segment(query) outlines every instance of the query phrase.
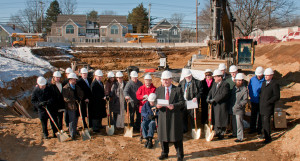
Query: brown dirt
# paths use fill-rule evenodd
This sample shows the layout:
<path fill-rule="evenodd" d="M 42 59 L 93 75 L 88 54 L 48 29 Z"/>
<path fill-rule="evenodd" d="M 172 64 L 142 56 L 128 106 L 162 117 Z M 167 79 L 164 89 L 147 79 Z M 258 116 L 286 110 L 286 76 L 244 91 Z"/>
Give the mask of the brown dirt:
<path fill-rule="evenodd" d="M 277 70 L 277 78 L 279 78 L 282 86 L 281 93 L 281 99 L 285 111 L 292 115 L 287 116 L 288 125 L 288 129 L 273 129 L 273 135 L 274 141 L 267 145 L 262 144 L 260 140 L 256 136 L 245 133 L 246 141 L 237 145 L 232 138 L 219 141 L 206 142 L 202 137 L 200 140 L 192 140 L 190 134 L 185 135 L 184 143 L 185 159 L 190 160 L 296 160 L 300 160 L 299 141 L 300 96 L 299 67 L 299 57 L 294 53 L 299 51 L 300 43 L 289 42 L 291 43 L 269 44 L 270 45 L 257 46 L 255 67 L 260 65 L 264 67 L 271 67 Z M 162 150 L 158 149 L 147 150 L 139 142 L 139 134 L 135 133 L 134 138 L 123 138 L 122 131 L 118 131 L 116 135 L 110 136 L 106 136 L 105 131 L 93 136 L 92 141 L 85 141 L 79 140 L 60 143 L 54 138 L 47 140 L 41 141 L 41 126 L 38 118 L 32 119 L 20 118 L 15 116 L 7 109 L 0 109 L 0 159 L 11 160 L 156 160 Z M 89 52 L 89 54 L 83 53 L 73 54 L 78 58 L 94 67 L 106 70 L 117 69 L 119 70 L 124 69 L 129 65 L 136 65 L 142 68 L 155 67 L 158 65 L 158 58 L 155 53 L 149 49 L 128 49 L 100 48 L 90 49 L 83 48 L 79 50 L 84 50 Z M 192 55 L 198 53 L 199 48 L 185 49 L 164 49 L 168 56 L 168 61 L 171 68 L 181 68 L 185 65 Z M 172 145 L 170 149 L 170 160 L 176 160 L 176 153 Z M 156 86 L 160 85 L 160 80 L 156 77 L 154 81 Z M 205 53 L 205 48 L 200 49 Z M 285 51 L 282 57 L 282 52 L 276 51 Z M 52 134 L 49 128 L 50 135 Z M 106 126 L 106 119 L 104 123 Z M 142 52 L 137 51 L 142 50 Z"/>

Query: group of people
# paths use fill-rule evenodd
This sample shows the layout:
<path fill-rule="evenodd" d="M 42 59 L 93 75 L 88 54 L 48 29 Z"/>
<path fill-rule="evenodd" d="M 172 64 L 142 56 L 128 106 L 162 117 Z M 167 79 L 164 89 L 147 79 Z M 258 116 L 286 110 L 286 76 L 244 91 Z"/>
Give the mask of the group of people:
<path fill-rule="evenodd" d="M 249 83 L 245 81 L 244 74 L 238 72 L 238 68 L 233 64 L 229 69 L 230 75 L 226 73 L 226 64 L 220 64 L 218 69 L 213 71 L 209 69 L 205 69 L 205 79 L 200 81 L 194 78 L 190 70 L 184 70 L 182 74 L 185 78 L 180 81 L 178 86 L 172 85 L 172 73 L 169 71 L 164 71 L 161 76 L 161 85 L 157 89 L 152 83 L 152 78 L 150 74 L 144 75 L 144 84 L 138 80 L 138 72 L 132 71 L 128 82 L 124 81 L 122 72 L 118 72 L 114 75 L 113 71 L 107 74 L 108 79 L 104 85 L 103 80 L 103 74 L 101 70 L 95 70 L 93 81 L 88 76 L 88 71 L 85 67 L 80 70 L 81 77 L 79 80 L 75 73 L 69 67 L 66 71 L 66 79 L 62 82 L 61 73 L 57 71 L 53 73 L 53 77 L 50 84 L 43 76 L 37 79 L 37 85 L 32 94 L 32 103 L 38 109 L 39 117 L 41 121 L 43 130 L 43 138 L 48 139 L 47 122 L 49 118 L 47 109 L 58 125 L 59 130 L 62 130 L 63 115 L 72 140 L 76 139 L 78 117 L 89 117 L 89 123 L 84 121 L 83 127 L 91 126 L 94 132 L 99 132 L 102 127 L 102 119 L 108 116 L 111 117 L 112 123 L 117 129 L 124 128 L 124 123 L 127 104 L 129 106 L 130 124 L 136 132 L 141 130 L 143 138 L 147 140 L 145 144 L 145 148 L 152 148 L 154 131 L 157 130 L 159 140 L 161 144 L 162 152 L 159 158 L 161 160 L 167 159 L 169 151 L 169 143 L 173 143 L 176 149 L 178 160 L 183 160 L 184 155 L 183 148 L 183 134 L 189 131 L 188 120 L 190 119 L 190 127 L 194 129 L 194 110 L 188 109 L 186 101 L 190 101 L 197 102 L 201 111 L 201 123 L 205 125 L 208 121 L 208 107 L 211 106 L 212 112 L 212 124 L 216 133 L 217 139 L 223 139 L 229 124 L 232 128 L 232 134 L 228 137 L 237 138 L 235 142 L 243 142 L 244 136 L 243 117 L 245 113 L 245 107 L 250 96 L 251 106 L 251 114 L 250 133 L 254 133 L 263 134 L 265 144 L 271 142 L 270 118 L 274 111 L 275 104 L 280 98 L 280 91 L 279 86 L 273 78 L 274 71 L 269 67 L 265 70 L 261 67 L 256 67 L 255 76 L 251 78 Z M 52 124 L 54 138 L 57 130 Z"/>

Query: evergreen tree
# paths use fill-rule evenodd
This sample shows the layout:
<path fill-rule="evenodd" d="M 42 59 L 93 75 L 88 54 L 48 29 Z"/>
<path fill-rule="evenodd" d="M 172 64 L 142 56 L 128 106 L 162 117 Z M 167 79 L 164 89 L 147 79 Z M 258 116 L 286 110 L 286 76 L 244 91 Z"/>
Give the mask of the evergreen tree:
<path fill-rule="evenodd" d="M 136 33 L 147 33 L 148 31 L 148 13 L 146 9 L 147 8 L 144 8 L 142 3 L 141 3 L 128 14 L 128 18 L 127 20 L 129 24 L 132 24 L 133 28 L 133 32 Z"/>
<path fill-rule="evenodd" d="M 57 22 L 57 16 L 62 13 L 57 0 L 54 0 L 50 5 L 46 12 L 46 18 L 45 25 L 46 23 L 45 29 L 46 27 L 46 31 L 48 34 L 51 30 L 51 26 L 54 21 L 54 23 Z"/>
<path fill-rule="evenodd" d="M 88 13 L 87 14 L 87 19 L 92 22 L 97 22 L 98 16 L 98 12 L 94 10 L 93 10 Z"/>

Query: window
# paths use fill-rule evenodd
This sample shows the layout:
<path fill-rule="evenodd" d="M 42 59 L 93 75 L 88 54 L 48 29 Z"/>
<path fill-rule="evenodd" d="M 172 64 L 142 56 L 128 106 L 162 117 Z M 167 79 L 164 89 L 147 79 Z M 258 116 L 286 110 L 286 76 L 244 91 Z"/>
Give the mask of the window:
<path fill-rule="evenodd" d="M 104 38 L 102 38 L 102 42 L 105 42 L 107 40 Z"/>
<path fill-rule="evenodd" d="M 74 38 L 72 38 L 72 42 L 75 42 L 77 40 Z"/>
<path fill-rule="evenodd" d="M 175 30 L 172 30 L 173 35 L 177 35 L 178 34 L 178 30 L 174 29 Z"/>
<path fill-rule="evenodd" d="M 57 34 L 59 34 L 60 36 L 61 32 L 61 29 L 58 28 L 57 30 Z"/>
<path fill-rule="evenodd" d="M 162 35 L 162 30 L 160 29 L 159 31 L 159 35 Z"/>
<path fill-rule="evenodd" d="M 111 34 L 118 34 L 118 26 L 114 25 L 112 26 L 111 27 Z"/>
<path fill-rule="evenodd" d="M 67 25 L 66 28 L 66 33 L 69 34 L 74 34 L 74 27 L 71 25 Z"/>

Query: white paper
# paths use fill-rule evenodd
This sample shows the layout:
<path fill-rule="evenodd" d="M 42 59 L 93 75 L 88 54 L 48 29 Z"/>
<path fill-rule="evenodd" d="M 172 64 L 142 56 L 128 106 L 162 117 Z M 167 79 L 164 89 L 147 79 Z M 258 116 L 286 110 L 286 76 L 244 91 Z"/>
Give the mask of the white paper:
<path fill-rule="evenodd" d="M 163 106 L 169 106 L 169 100 L 161 99 L 157 99 L 157 104 Z"/>
<path fill-rule="evenodd" d="M 190 101 L 186 101 L 187 107 L 187 109 L 193 109 L 198 108 L 198 104 L 196 100 L 196 102 L 193 102 L 191 99 Z"/>

